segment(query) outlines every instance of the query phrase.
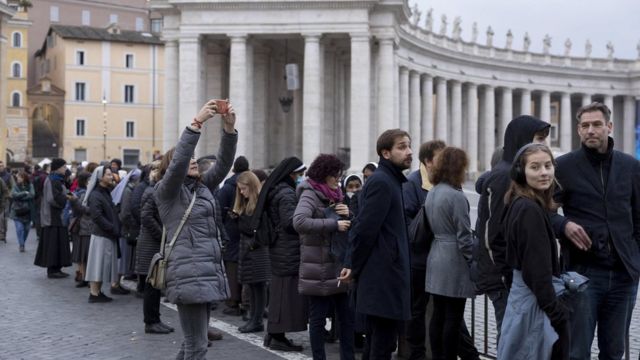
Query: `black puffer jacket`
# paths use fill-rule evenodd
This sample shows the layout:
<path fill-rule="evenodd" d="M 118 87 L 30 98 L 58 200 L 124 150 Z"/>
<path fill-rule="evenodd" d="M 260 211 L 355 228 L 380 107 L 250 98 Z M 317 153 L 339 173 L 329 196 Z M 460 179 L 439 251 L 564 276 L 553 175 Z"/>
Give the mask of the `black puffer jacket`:
<path fill-rule="evenodd" d="M 141 206 L 140 217 L 141 221 L 140 232 L 136 248 L 136 265 L 135 270 L 137 274 L 147 274 L 152 257 L 160 250 L 160 246 L 163 226 L 161 222 L 154 196 L 155 189 L 154 186 L 148 186 L 145 190 L 141 202 Z"/>
<path fill-rule="evenodd" d="M 91 233 L 97 236 L 105 237 L 117 242 L 120 236 L 120 226 L 117 211 L 110 194 L 110 190 L 100 185 L 96 185 L 96 188 L 90 193 L 88 202 L 89 204 L 91 218 L 93 225 Z"/>
<path fill-rule="evenodd" d="M 299 272 L 300 254 L 300 241 L 299 236 L 293 227 L 293 217 L 297 203 L 295 188 L 285 182 L 280 182 L 269 194 L 269 206 L 267 210 L 275 232 L 275 239 L 269 249 L 272 274 L 276 276 L 297 276 Z"/>

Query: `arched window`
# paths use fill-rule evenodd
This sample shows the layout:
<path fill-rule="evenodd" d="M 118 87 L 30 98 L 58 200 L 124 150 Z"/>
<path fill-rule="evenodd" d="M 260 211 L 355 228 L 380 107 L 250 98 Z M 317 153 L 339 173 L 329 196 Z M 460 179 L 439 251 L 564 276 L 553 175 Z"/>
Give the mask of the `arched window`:
<path fill-rule="evenodd" d="M 16 48 L 18 48 L 22 47 L 22 34 L 19 32 L 14 32 L 12 38 L 13 42 L 12 46 Z"/>
<path fill-rule="evenodd" d="M 12 64 L 12 77 L 15 78 L 21 78 L 22 76 L 21 68 L 21 64 L 17 62 Z"/>
<path fill-rule="evenodd" d="M 12 92 L 11 105 L 13 107 L 20 107 L 21 105 L 21 94 L 18 92 L 14 92 L 13 94 Z"/>

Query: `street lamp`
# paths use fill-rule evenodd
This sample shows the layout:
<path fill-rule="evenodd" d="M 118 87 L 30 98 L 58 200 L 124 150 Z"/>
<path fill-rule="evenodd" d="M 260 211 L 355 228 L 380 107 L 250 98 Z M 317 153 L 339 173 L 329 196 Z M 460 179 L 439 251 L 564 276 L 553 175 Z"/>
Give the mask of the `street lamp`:
<path fill-rule="evenodd" d="M 107 160 L 107 153 L 106 149 L 107 147 L 106 143 L 107 133 L 107 113 L 106 109 L 107 101 L 105 96 L 103 95 L 102 101 L 103 107 L 103 160 Z"/>

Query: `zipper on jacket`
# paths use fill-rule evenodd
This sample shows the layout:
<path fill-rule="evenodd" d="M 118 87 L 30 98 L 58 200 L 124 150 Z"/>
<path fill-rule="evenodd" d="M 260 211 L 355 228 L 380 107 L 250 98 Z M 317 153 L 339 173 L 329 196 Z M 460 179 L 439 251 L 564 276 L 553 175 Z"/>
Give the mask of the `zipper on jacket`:
<path fill-rule="evenodd" d="M 606 192 L 606 188 L 604 180 L 603 171 L 603 163 L 601 160 L 600 165 L 600 178 L 602 186 L 603 194 L 603 201 L 606 209 L 606 198 L 605 200 Z M 611 236 L 609 233 L 609 237 L 607 241 L 607 249 L 609 256 L 611 253 Z"/>

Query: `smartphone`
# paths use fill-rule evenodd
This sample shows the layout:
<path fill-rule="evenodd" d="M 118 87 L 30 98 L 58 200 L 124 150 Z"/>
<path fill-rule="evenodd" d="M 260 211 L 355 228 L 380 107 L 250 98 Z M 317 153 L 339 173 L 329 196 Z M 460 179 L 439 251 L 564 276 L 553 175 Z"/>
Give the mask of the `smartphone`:
<path fill-rule="evenodd" d="M 218 114 L 226 114 L 228 111 L 228 100 L 216 99 L 215 100 Z"/>

